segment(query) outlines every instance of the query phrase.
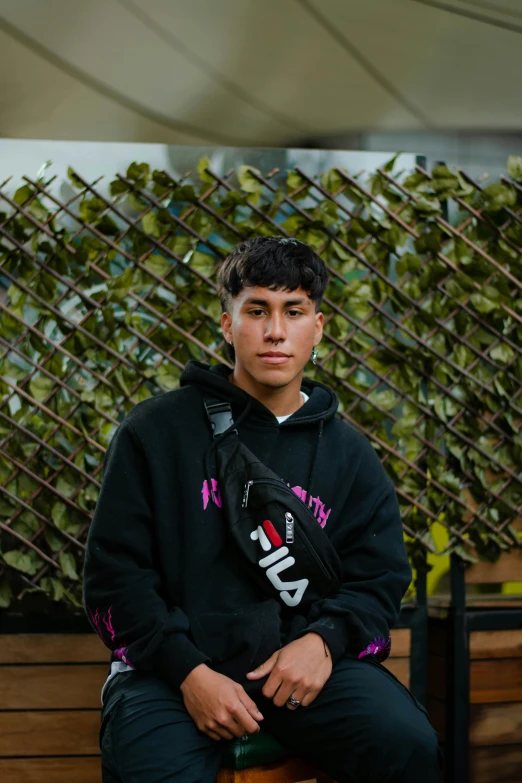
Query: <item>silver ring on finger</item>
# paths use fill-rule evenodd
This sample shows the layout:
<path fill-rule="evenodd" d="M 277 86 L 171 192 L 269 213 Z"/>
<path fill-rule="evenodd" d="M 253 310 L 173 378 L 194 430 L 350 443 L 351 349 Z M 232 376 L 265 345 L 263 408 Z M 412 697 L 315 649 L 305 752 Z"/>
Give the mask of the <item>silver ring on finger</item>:
<path fill-rule="evenodd" d="M 297 707 L 301 706 L 301 702 L 293 697 L 294 696 L 290 696 L 288 700 L 287 699 L 287 704 L 293 707 Z"/>

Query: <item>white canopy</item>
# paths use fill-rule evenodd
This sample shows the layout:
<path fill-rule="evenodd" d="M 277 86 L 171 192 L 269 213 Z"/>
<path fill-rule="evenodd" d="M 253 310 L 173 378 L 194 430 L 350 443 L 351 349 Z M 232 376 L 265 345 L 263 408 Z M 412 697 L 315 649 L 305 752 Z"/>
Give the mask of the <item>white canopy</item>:
<path fill-rule="evenodd" d="M 0 0 L 0 135 L 10 137 L 161 142 L 173 144 L 252 146 L 285 146 L 320 140 L 321 136 L 371 130 L 520 130 L 522 126 L 522 3 L 518 0 L 91 0 Z"/>

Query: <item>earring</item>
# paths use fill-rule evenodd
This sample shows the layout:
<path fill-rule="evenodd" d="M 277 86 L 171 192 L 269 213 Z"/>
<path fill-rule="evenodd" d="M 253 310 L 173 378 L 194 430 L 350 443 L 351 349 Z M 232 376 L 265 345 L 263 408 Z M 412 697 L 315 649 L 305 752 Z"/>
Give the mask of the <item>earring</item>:
<path fill-rule="evenodd" d="M 317 364 L 318 348 L 316 347 L 314 347 L 312 351 L 311 358 L 313 364 L 315 365 Z"/>

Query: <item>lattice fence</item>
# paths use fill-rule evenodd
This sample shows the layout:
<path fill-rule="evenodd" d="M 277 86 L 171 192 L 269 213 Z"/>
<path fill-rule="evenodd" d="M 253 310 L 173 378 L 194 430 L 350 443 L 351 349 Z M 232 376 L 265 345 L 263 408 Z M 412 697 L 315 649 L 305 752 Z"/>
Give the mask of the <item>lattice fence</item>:
<path fill-rule="evenodd" d="M 341 417 L 369 435 L 398 491 L 407 543 L 414 563 L 421 566 L 427 551 L 437 552 L 432 532 L 436 524 L 446 531 L 443 552 L 456 551 L 467 558 L 471 543 L 482 557 L 494 559 L 500 551 L 518 545 L 522 500 L 520 424 L 522 420 L 522 159 L 512 158 L 509 165 L 510 176 L 485 187 L 446 167 L 395 173 L 396 159 L 370 175 L 333 169 L 313 178 L 300 169 L 262 173 L 245 165 L 220 177 L 204 159 L 196 171 L 176 181 L 163 171 L 150 172 L 148 164 L 133 164 L 110 184 L 110 195 L 70 170 L 70 179 L 77 191 L 65 203 L 56 196 L 51 181 L 27 179 L 16 192 L 7 181 L 0 186 L 0 410 L 0 605 L 37 590 L 60 602 L 81 606 L 81 570 L 87 531 L 100 486 L 103 456 L 115 428 L 130 408 L 151 395 L 175 388 L 186 360 L 225 361 L 215 280 L 218 264 L 240 239 L 260 234 L 295 236 L 313 246 L 327 262 L 330 279 L 324 302 L 325 332 L 315 376 L 335 388 L 341 400 Z"/>

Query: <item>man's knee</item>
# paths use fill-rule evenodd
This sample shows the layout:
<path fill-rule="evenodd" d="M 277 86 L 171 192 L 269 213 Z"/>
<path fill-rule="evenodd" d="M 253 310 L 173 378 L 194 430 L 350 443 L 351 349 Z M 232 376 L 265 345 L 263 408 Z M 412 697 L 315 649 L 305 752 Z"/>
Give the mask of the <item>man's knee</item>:
<path fill-rule="evenodd" d="M 437 783 L 440 779 L 440 754 L 438 736 L 425 715 L 419 710 L 415 717 L 411 714 L 394 716 L 379 715 L 374 722 L 373 749 L 361 763 L 374 782 L 393 781 L 399 783 Z"/>
<path fill-rule="evenodd" d="M 422 715 L 418 724 L 409 727 L 407 742 L 406 744 L 409 751 L 409 755 L 427 759 L 437 759 L 439 742 L 437 734 L 427 719 Z"/>
<path fill-rule="evenodd" d="M 437 783 L 440 779 L 440 754 L 438 736 L 425 715 L 419 711 L 416 721 L 398 720 L 391 721 L 386 732 L 382 748 L 381 763 L 388 761 L 387 767 L 382 769 L 382 780 L 396 780 L 402 783 L 416 783 L 421 780 L 425 783 Z"/>

